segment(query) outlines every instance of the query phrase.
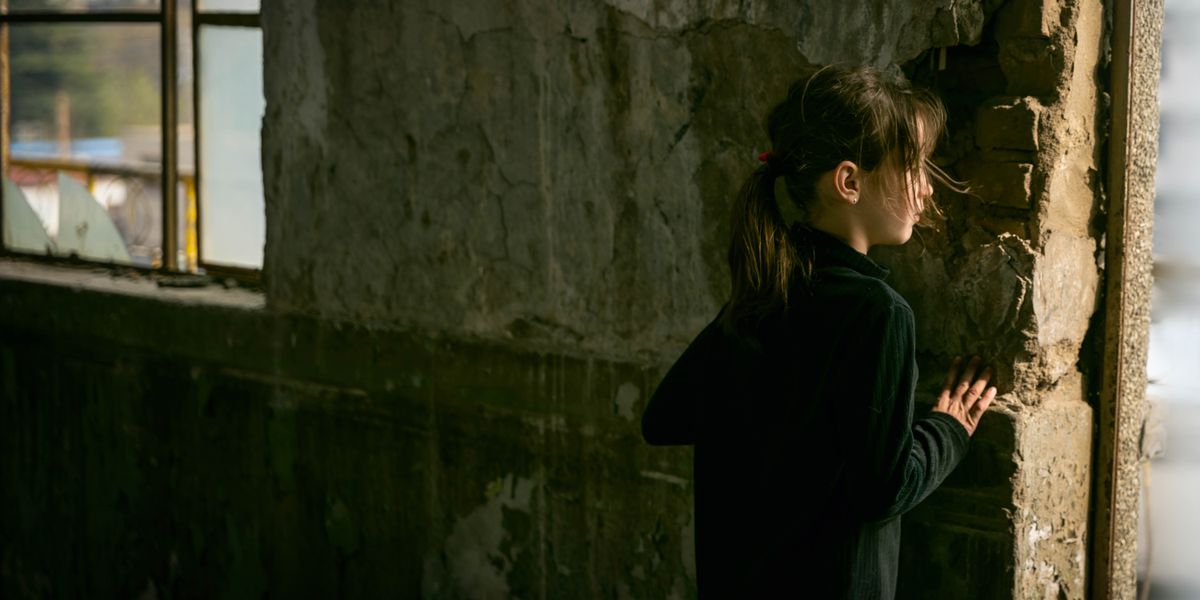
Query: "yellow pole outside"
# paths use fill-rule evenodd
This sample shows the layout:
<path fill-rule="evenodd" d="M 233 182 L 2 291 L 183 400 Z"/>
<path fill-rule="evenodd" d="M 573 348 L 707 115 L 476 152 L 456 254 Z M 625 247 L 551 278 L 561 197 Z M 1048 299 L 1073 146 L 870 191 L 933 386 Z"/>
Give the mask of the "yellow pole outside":
<path fill-rule="evenodd" d="M 187 201 L 186 214 L 186 223 L 185 236 L 187 268 L 189 272 L 196 272 L 198 268 L 198 247 L 196 231 L 197 208 L 195 182 L 194 177 L 181 177 L 185 184 Z"/>

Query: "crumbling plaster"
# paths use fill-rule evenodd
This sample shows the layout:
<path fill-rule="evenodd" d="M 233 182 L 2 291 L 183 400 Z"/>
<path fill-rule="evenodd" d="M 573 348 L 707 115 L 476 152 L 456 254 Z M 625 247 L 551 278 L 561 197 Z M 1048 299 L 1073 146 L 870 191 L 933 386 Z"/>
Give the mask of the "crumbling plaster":
<path fill-rule="evenodd" d="M 1077 363 L 1097 305 L 1100 266 L 1097 227 L 1102 132 L 1098 128 L 1103 16 L 1100 3 L 1077 1 L 810 3 L 757 5 L 717 2 L 514 2 L 484 9 L 469 3 L 346 4 L 311 0 L 283 11 L 264 10 L 267 56 L 281 59 L 267 73 L 268 113 L 264 123 L 268 229 L 265 275 L 270 307 L 331 319 L 501 340 L 568 354 L 588 354 L 668 362 L 714 313 L 725 295 L 725 222 L 729 197 L 765 143 L 760 118 L 796 75 L 808 66 L 840 61 L 874 64 L 894 72 L 932 47 L 976 45 L 991 30 L 1003 87 L 951 135 L 946 157 L 988 183 L 975 195 L 947 200 L 948 228 L 902 247 L 872 253 L 895 270 L 892 281 L 917 307 L 922 365 L 938 369 L 950 355 L 977 352 L 992 357 L 1002 392 L 993 419 L 1010 422 L 983 477 L 1007 477 L 1010 488 L 995 500 L 1010 513 L 1013 590 L 1021 597 L 1083 593 L 1091 414 Z"/>
<path fill-rule="evenodd" d="M 77 572 L 75 561 L 35 562 L 52 553 L 30 522 L 116 544 L 115 532 L 146 543 L 161 587 L 173 577 L 233 592 L 303 591 L 297 572 L 320 577 L 313 590 L 351 592 L 379 584 L 430 597 L 552 594 L 680 597 L 696 592 L 687 451 L 648 448 L 637 439 L 635 419 L 662 369 L 715 313 L 726 292 L 727 203 L 765 143 L 760 119 L 796 76 L 813 65 L 845 60 L 913 74 L 944 59 L 961 73 L 982 66 L 966 116 L 957 112 L 939 160 L 979 183 L 976 195 L 945 197 L 946 227 L 898 248 L 873 251 L 919 314 L 920 403 L 933 401 L 948 357 L 976 351 L 991 357 L 1003 395 L 981 426 L 964 465 L 906 521 L 900 597 L 1078 598 L 1084 594 L 1092 421 L 1084 348 L 1099 294 L 1100 166 L 1103 13 L 1089 0 L 792 3 L 536 1 L 495 3 L 298 0 L 263 5 L 267 110 L 262 133 L 268 232 L 263 275 L 267 303 L 239 297 L 225 306 L 190 306 L 176 298 L 99 283 L 77 292 L 34 277 L 0 277 L 0 360 L 13 449 L 4 477 L 37 485 L 4 485 L 23 517 L 3 522 L 31 574 Z M 91 440 L 71 446 L 122 477 L 93 487 L 72 482 L 46 504 L 48 466 L 82 470 L 60 439 Z M 42 382 L 56 378 L 51 403 L 30 402 Z M 89 492 L 100 500 L 85 516 L 71 511 Z M 103 564 L 107 548 L 92 542 L 87 565 Z M 36 420 L 54 425 L 45 435 L 15 425 Z M 110 342 L 114 356 L 91 356 L 94 340 Z M 102 589 L 124 589 L 118 575 L 104 575 Z M 214 576 L 196 580 L 196 564 L 212 565 Z M 169 522 L 173 536 L 142 535 Z M 159 402 L 183 390 L 184 402 Z"/>
<path fill-rule="evenodd" d="M 1006 77 L 1004 95 L 987 98 L 977 111 L 973 139 L 949 150 L 966 158 L 967 170 L 980 184 L 968 201 L 949 201 L 947 231 L 928 235 L 902 248 L 883 252 L 883 259 L 897 270 L 896 286 L 915 299 L 920 347 L 937 358 L 976 351 L 992 358 L 1001 394 L 989 419 L 1006 421 L 1012 432 L 1011 506 L 1007 510 L 1014 542 L 1013 597 L 1032 598 L 1082 597 L 1086 590 L 1093 415 L 1085 383 L 1095 366 L 1082 359 L 1092 353 L 1085 345 L 1100 306 L 1104 194 L 1101 186 L 1107 126 L 1098 126 L 1107 115 L 1101 95 L 1107 84 L 1101 53 L 1105 39 L 1103 6 L 1099 3 L 1044 0 L 1016 0 L 999 9 L 994 30 L 997 58 Z"/>
<path fill-rule="evenodd" d="M 728 198 L 764 143 L 760 120 L 804 66 L 835 61 L 862 62 L 892 68 L 931 47 L 978 42 L 986 9 L 982 2 L 784 3 L 755 5 L 723 2 L 514 2 L 485 7 L 469 3 L 341 3 L 306 0 L 276 11 L 264 6 L 266 56 L 280 58 L 266 74 L 267 114 L 264 122 L 268 228 L 264 274 L 272 307 L 344 320 L 409 326 L 617 356 L 652 356 L 661 361 L 673 355 L 715 313 L 727 290 L 724 260 Z"/>

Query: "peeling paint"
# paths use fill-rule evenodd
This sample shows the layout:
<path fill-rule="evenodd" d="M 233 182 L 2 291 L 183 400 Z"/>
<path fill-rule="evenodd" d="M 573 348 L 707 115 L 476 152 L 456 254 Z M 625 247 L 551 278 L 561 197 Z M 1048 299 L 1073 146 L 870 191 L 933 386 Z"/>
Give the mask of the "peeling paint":
<path fill-rule="evenodd" d="M 616 414 L 628 421 L 632 421 L 635 419 L 634 406 L 640 397 L 640 390 L 636 385 L 627 382 L 621 384 L 618 389 L 614 401 L 614 410 Z"/>
<path fill-rule="evenodd" d="M 537 480 L 509 474 L 488 484 L 484 492 L 485 502 L 455 522 L 439 553 L 426 558 L 425 573 L 434 580 L 425 582 L 426 586 L 436 585 L 437 578 L 434 574 L 444 569 L 447 576 L 449 588 L 440 592 L 475 598 L 506 598 L 510 596 L 508 576 L 514 562 L 521 553 L 530 550 L 519 546 L 505 548 L 505 542 L 512 540 L 505 526 L 505 511 L 509 510 L 529 514 L 532 510 L 532 498 L 535 487 L 540 485 Z M 426 587 L 426 596 L 432 595 L 434 588 Z"/>

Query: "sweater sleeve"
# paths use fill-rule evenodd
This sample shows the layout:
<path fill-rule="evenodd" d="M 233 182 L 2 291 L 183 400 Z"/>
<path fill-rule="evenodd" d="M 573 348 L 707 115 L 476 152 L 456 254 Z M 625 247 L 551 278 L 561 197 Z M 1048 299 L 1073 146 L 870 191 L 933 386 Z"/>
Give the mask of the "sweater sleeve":
<path fill-rule="evenodd" d="M 858 397 L 867 399 L 862 437 L 862 463 L 852 479 L 856 495 L 862 502 L 868 520 L 886 520 L 907 512 L 932 493 L 958 464 L 966 452 L 969 440 L 966 430 L 955 418 L 942 413 L 934 413 L 913 422 L 914 396 L 918 374 L 915 357 L 915 321 L 910 307 L 892 302 L 874 322 L 872 330 L 880 336 L 877 346 L 867 351 L 866 362 L 875 368 L 862 380 L 871 386 Z"/>

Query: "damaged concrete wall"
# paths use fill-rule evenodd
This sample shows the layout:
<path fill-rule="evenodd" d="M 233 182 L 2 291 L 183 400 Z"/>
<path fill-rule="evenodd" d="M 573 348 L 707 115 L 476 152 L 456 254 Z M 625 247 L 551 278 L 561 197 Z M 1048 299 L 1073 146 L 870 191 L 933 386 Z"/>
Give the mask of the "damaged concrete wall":
<path fill-rule="evenodd" d="M 944 198 L 949 223 L 901 248 L 873 251 L 917 311 L 922 401 L 930 401 L 951 355 L 977 351 L 992 357 L 1002 395 L 962 468 L 905 522 L 901 597 L 1082 597 L 1084 588 L 1091 424 L 1089 364 L 1081 363 L 1098 296 L 1103 13 L 1085 0 L 791 3 L 548 0 L 495 3 L 300 0 L 263 5 L 267 110 L 262 141 L 268 229 L 264 268 L 265 306 L 211 306 L 93 282 L 76 294 L 58 281 L 23 275 L 0 279 L 5 503 L 25 511 L 2 522 L 7 581 L 68 581 L 59 589 L 288 591 L 354 594 L 380 585 L 426 597 L 684 597 L 695 595 L 689 452 L 644 447 L 636 419 L 666 366 L 714 314 L 727 293 L 726 255 L 728 202 L 766 143 L 761 118 L 804 68 L 836 61 L 869 63 L 940 90 L 952 117 L 938 160 L 976 185 L 976 196 Z M 109 564 L 110 542 L 92 543 L 80 557 L 58 557 L 31 525 L 57 517 L 73 525 L 56 531 L 127 542 L 137 557 L 90 579 L 69 575 Z M 56 484 L 46 478 L 48 463 L 82 481 L 113 472 L 113 481 Z M 39 381 L 71 381 L 53 388 L 43 407 Z M 98 341 L 114 351 L 98 358 L 88 349 Z M 79 497 L 96 508 L 72 517 Z M 81 446 L 96 457 L 79 467 Z"/>
<path fill-rule="evenodd" d="M 765 143 L 760 120 L 806 65 L 838 60 L 885 65 L 912 59 L 930 47 L 976 42 L 983 31 L 981 3 L 947 2 L 799 3 L 757 7 L 721 2 L 510 2 L 497 6 L 466 2 L 352 3 L 308 1 L 265 10 L 268 109 L 264 151 L 268 199 L 266 279 L 271 306 L 334 318 L 517 340 L 619 356 L 672 357 L 716 311 L 728 289 L 724 258 L 728 199 Z"/>
<path fill-rule="evenodd" d="M 603 597 L 683 597 L 694 595 L 692 546 L 685 544 L 691 523 L 687 453 L 647 449 L 636 434 L 631 408 L 658 379 L 650 366 L 515 350 L 504 345 L 374 329 L 263 310 L 260 296 L 192 291 L 165 295 L 148 282 L 113 282 L 109 276 L 37 271 L 0 267 L 0 488 L 0 592 L 6 598 L 103 597 L 320 597 L 393 595 L 406 598 Z"/>

